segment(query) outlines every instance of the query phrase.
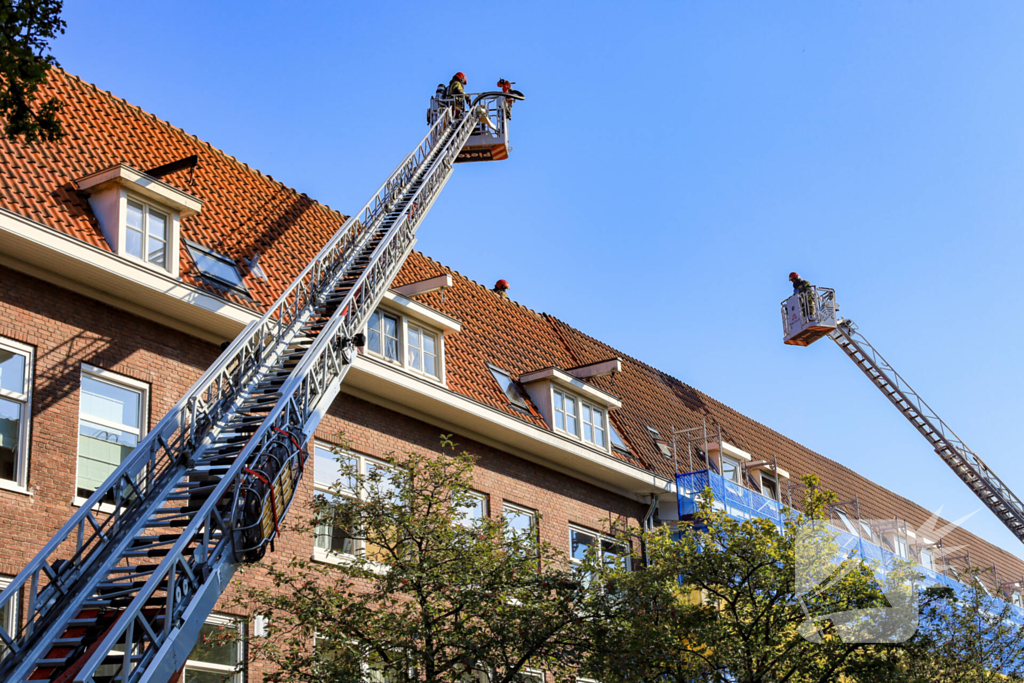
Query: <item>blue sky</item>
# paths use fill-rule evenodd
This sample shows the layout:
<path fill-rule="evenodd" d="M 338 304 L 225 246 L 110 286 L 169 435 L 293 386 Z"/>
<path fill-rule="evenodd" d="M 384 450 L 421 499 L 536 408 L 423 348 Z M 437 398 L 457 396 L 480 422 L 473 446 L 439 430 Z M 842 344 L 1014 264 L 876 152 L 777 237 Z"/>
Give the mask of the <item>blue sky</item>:
<path fill-rule="evenodd" d="M 1024 4 L 1009 2 L 841 2 L 507 3 L 140 3 L 67 1 L 68 30 L 53 47 L 62 66 L 343 212 L 354 212 L 422 135 L 428 97 L 458 69 L 468 74 L 470 91 L 492 86 L 500 76 L 515 81 L 529 100 L 515 106 L 512 157 L 506 162 L 460 166 L 420 233 L 419 248 L 481 283 L 507 278 L 513 298 L 536 310 L 549 312 L 896 491 L 954 520 L 982 506 L 831 341 L 800 350 L 781 344 L 779 302 L 787 295 L 789 270 L 837 290 L 842 310 L 1008 484 L 1024 496 L 1024 476 L 1015 429 L 1022 423 L 1021 301 L 1024 201 Z M 964 526 L 1024 557 L 1024 547 L 984 508 Z"/>

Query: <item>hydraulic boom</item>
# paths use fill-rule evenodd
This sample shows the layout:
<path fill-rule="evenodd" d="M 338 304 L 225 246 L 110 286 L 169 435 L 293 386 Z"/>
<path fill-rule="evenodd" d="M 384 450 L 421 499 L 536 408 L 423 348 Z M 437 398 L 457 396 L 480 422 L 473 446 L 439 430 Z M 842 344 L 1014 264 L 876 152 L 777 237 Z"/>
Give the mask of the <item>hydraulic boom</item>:
<path fill-rule="evenodd" d="M 783 303 L 783 319 L 786 344 L 808 345 L 822 336 L 828 335 L 925 438 L 938 455 L 1019 540 L 1024 541 L 1024 503 L 955 433 L 910 386 L 867 340 L 852 321 L 837 317 L 834 290 L 813 286 L 809 292 L 794 295 Z"/>
<path fill-rule="evenodd" d="M 0 639 L 9 652 L 0 663 L 0 679 L 6 683 L 41 680 L 56 683 L 166 683 L 181 670 L 205 620 L 241 563 L 257 561 L 264 555 L 292 501 L 307 459 L 306 443 L 334 399 L 363 339 L 362 331 L 413 247 L 417 228 L 447 182 L 462 149 L 473 136 L 500 134 L 507 147 L 506 105 L 522 94 L 494 92 L 477 96 L 468 112 L 451 107 L 434 108 L 427 134 L 358 213 L 349 218 L 259 321 L 251 323 L 0 595 L 0 604 L 21 599 L 27 617 L 9 633 L 0 626 Z"/>

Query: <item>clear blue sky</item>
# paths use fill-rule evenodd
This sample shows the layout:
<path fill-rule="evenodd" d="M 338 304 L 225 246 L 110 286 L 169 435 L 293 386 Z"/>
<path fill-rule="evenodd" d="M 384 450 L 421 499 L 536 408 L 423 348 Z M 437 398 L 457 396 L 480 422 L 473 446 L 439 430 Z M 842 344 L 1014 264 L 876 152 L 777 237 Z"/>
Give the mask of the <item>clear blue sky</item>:
<path fill-rule="evenodd" d="M 423 133 L 425 107 L 436 85 L 462 69 L 472 92 L 508 77 L 529 97 L 514 111 L 514 154 L 507 162 L 461 166 L 420 233 L 419 248 L 483 284 L 507 278 L 513 298 L 534 309 L 552 313 L 927 507 L 956 519 L 981 505 L 844 355 L 827 340 L 805 350 L 782 346 L 778 303 L 787 295 L 789 270 L 837 289 L 843 311 L 1012 488 L 1024 496 L 1024 471 L 1016 428 L 1022 424 L 1021 295 L 1024 201 L 1024 5 L 1014 2 L 905 2 L 443 3 L 153 3 L 72 1 L 66 4 L 67 31 L 53 49 L 63 66 L 343 212 L 354 212 Z M 965 526 L 1023 557 L 1024 548 L 984 509 Z"/>

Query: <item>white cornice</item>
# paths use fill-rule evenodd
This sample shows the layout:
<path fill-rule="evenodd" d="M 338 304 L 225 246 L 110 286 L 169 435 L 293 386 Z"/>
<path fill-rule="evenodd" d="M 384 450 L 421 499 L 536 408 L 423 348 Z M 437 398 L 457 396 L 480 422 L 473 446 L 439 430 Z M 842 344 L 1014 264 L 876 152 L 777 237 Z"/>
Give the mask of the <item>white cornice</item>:
<path fill-rule="evenodd" d="M 11 268 L 195 336 L 217 343 L 234 338 L 249 322 L 259 317 L 256 312 L 222 299 L 156 270 L 118 256 L 0 207 L 0 262 Z"/>
<path fill-rule="evenodd" d="M 620 408 L 622 404 L 619 398 L 571 375 L 567 372 L 555 367 L 549 367 L 522 374 L 518 380 L 524 385 L 544 380 L 548 380 L 565 388 L 575 391 L 608 408 Z"/>
<path fill-rule="evenodd" d="M 458 333 L 461 329 L 462 323 L 458 320 L 389 289 L 385 294 L 385 307 L 398 311 L 413 319 L 446 333 Z"/>
<path fill-rule="evenodd" d="M 203 201 L 175 187 L 124 164 L 118 164 L 75 180 L 79 188 L 90 193 L 100 191 L 112 185 L 124 186 L 148 198 L 180 212 L 182 218 L 201 212 Z"/>

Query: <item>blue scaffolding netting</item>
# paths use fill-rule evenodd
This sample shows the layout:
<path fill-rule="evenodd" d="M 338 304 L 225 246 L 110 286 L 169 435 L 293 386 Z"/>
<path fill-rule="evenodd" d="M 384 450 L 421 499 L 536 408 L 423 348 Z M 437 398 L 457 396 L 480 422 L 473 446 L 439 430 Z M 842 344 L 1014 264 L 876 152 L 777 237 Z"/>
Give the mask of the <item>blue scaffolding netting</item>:
<path fill-rule="evenodd" d="M 781 527 L 789 507 L 785 505 L 726 479 L 717 473 L 703 470 L 677 475 L 679 519 L 691 519 L 697 512 L 699 495 L 709 487 L 714 497 L 714 508 L 723 511 L 732 518 L 742 521 L 758 518 L 770 519 Z M 872 565 L 877 580 L 883 584 L 888 573 L 902 558 L 894 552 L 860 536 L 839 528 L 832 527 L 841 557 L 860 556 Z M 916 569 L 921 575 L 921 584 L 925 587 L 940 585 L 950 588 L 961 596 L 968 589 L 964 584 L 944 574 L 919 565 Z M 1007 602 L 1012 607 L 1010 620 L 1016 625 L 1024 625 L 1024 609 Z"/>

